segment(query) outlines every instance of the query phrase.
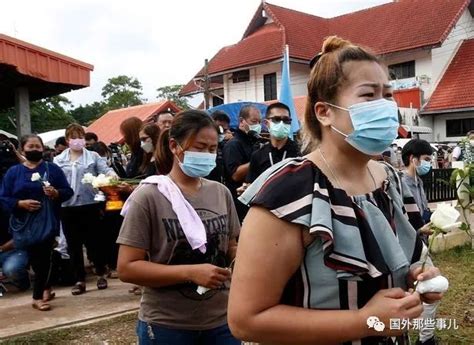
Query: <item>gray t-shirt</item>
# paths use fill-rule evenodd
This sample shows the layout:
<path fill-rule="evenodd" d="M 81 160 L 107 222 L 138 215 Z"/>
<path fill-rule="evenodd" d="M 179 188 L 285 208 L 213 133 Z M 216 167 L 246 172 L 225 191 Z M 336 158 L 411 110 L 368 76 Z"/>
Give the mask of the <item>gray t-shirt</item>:
<path fill-rule="evenodd" d="M 234 239 L 239 235 L 240 226 L 231 194 L 225 186 L 202 178 L 202 186 L 197 194 L 192 196 L 184 194 L 186 199 L 198 213 L 206 229 L 207 235 L 207 249 L 205 254 L 191 248 L 186 239 L 176 215 L 172 209 L 171 203 L 159 192 L 156 185 L 144 186 L 128 200 L 130 205 L 122 226 L 117 243 L 143 249 L 148 253 L 150 262 L 170 265 L 210 263 L 222 267 L 228 267 L 230 263 L 227 257 L 229 240 Z M 230 285 L 228 281 L 224 289 L 210 291 L 203 295 L 197 293 L 195 284 L 189 283 L 159 288 L 145 287 L 141 302 L 139 320 L 173 328 L 191 330 L 204 330 L 218 327 L 226 323 L 228 293 Z"/>

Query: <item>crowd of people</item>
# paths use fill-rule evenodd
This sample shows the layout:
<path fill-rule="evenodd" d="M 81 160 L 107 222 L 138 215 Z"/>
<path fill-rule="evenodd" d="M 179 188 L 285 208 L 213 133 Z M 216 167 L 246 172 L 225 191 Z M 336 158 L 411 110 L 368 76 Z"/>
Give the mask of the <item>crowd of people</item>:
<path fill-rule="evenodd" d="M 429 229 L 429 209 L 420 177 L 432 169 L 433 149 L 428 142 L 414 138 L 399 153 L 401 163 L 395 167 L 380 162 L 398 133 L 398 115 L 385 67 L 374 54 L 338 37 L 329 37 L 311 67 L 303 132 L 293 137 L 290 108 L 281 102 L 272 103 L 263 114 L 253 105 L 240 109 L 238 128 L 230 129 L 230 117 L 222 112 L 208 113 L 193 109 L 174 114 L 168 111 L 156 115 L 148 124 L 133 116 L 119 124 L 124 143 L 105 145 L 95 133 L 87 133 L 79 124 L 70 124 L 52 151 L 45 147 L 39 135 L 28 135 L 10 146 L 15 164 L 3 174 L 1 189 L 0 267 L 7 280 L 21 290 L 29 289 L 31 269 L 33 273 L 33 308 L 43 311 L 50 310 L 54 284 L 61 282 L 72 286 L 72 296 L 87 293 L 84 250 L 96 276 L 96 289 L 106 289 L 109 276 L 137 285 L 132 291 L 142 293 L 137 333 L 141 344 L 240 344 L 240 340 L 288 344 L 321 341 L 327 343 L 408 344 L 406 332 L 387 328 L 379 333 L 366 327 L 367 317 L 376 316 L 388 326 L 393 318 L 433 317 L 442 294 L 434 293 L 419 294 L 411 290 L 415 281 L 426 280 L 440 274 L 430 261 L 423 272 L 420 263 Z M 85 174 L 140 180 L 138 186 L 128 180 L 117 185 L 125 204 L 121 211 L 107 211 L 91 185 L 83 182 Z M 34 214 L 45 235 L 26 245 L 19 237 L 31 225 Z M 419 344 L 435 344 L 432 332 L 421 332 Z M 23 226 L 12 229 L 12 220 Z M 395 158 L 399 149 L 391 147 Z"/>

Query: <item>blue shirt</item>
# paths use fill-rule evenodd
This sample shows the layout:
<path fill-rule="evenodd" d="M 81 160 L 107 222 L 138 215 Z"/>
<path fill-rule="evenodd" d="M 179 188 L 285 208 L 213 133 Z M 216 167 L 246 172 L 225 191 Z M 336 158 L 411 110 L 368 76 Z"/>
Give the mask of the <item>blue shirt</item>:
<path fill-rule="evenodd" d="M 63 171 L 68 181 L 74 192 L 73 197 L 67 201 L 63 203 L 63 207 L 79 206 L 97 203 L 94 199 L 96 193 L 95 192 L 91 184 L 83 184 L 82 179 L 86 173 L 90 173 L 96 176 L 100 174 L 115 175 L 113 169 L 108 166 L 106 161 L 100 157 L 97 153 L 83 149 L 83 153 L 75 162 L 71 161 L 70 153 L 70 149 L 66 149 L 59 155 L 54 158 L 54 163 L 58 165 Z"/>
<path fill-rule="evenodd" d="M 52 163 L 48 163 L 43 162 L 35 168 L 31 169 L 21 164 L 15 165 L 8 170 L 3 179 L 0 191 L 0 204 L 5 211 L 10 214 L 16 212 L 27 212 L 19 209 L 17 206 L 18 201 L 22 200 L 31 199 L 41 201 L 45 196 L 43 189 L 43 183 L 39 181 L 31 181 L 32 175 L 37 172 L 54 187 L 58 190 L 59 195 L 58 199 L 53 199 L 56 215 L 59 220 L 59 212 L 61 203 L 69 199 L 73 195 L 73 191 L 69 185 L 63 172 L 58 166 Z M 48 164 L 48 168 L 49 174 L 46 174 L 47 169 L 45 164 Z"/>

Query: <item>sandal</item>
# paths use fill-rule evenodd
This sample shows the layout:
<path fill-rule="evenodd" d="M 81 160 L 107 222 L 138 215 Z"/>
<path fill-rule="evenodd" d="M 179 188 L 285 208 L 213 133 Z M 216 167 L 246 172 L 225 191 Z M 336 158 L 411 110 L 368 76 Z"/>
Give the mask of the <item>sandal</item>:
<path fill-rule="evenodd" d="M 52 292 L 51 289 L 48 289 L 44 291 L 43 296 L 43 300 L 44 302 L 48 302 L 54 299 L 56 296 L 55 292 Z"/>
<path fill-rule="evenodd" d="M 128 292 L 136 295 L 141 295 L 142 293 L 141 287 L 139 286 L 134 286 L 128 290 Z"/>
<path fill-rule="evenodd" d="M 37 310 L 42 311 L 47 311 L 51 310 L 51 307 L 49 303 L 45 302 L 42 300 L 34 300 L 32 304 L 32 307 Z"/>
<path fill-rule="evenodd" d="M 99 279 L 98 277 L 97 284 L 97 288 L 100 290 L 106 289 L 108 287 L 108 283 L 106 279 L 102 277 L 100 277 Z"/>
<path fill-rule="evenodd" d="M 77 296 L 75 295 L 80 295 L 86 292 L 86 288 L 85 283 L 76 283 L 71 290 L 72 295 Z"/>

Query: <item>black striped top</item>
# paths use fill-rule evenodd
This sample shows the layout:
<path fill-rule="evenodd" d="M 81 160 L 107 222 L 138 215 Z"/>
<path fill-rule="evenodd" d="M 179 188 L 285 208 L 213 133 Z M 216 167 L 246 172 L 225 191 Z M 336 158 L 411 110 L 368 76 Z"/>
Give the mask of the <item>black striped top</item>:
<path fill-rule="evenodd" d="M 289 282 L 283 297 L 283 302 L 313 309 L 338 309 L 342 310 L 362 308 L 375 293 L 383 288 L 400 287 L 407 290 L 406 279 L 410 265 L 420 260 L 423 245 L 414 228 L 420 228 L 423 223 L 414 199 L 393 168 L 386 166 L 388 177 L 384 182 L 382 187 L 364 195 L 356 196 L 348 196 L 344 190 L 334 187 L 328 179 L 313 162 L 305 158 L 290 158 L 272 167 L 262 174 L 239 199 L 245 204 L 262 206 L 282 220 L 302 225 L 314 236 L 314 240 L 305 250 L 304 258 L 299 271 Z M 352 341 L 346 344 L 407 344 L 407 336 L 396 338 L 374 337 Z"/>

